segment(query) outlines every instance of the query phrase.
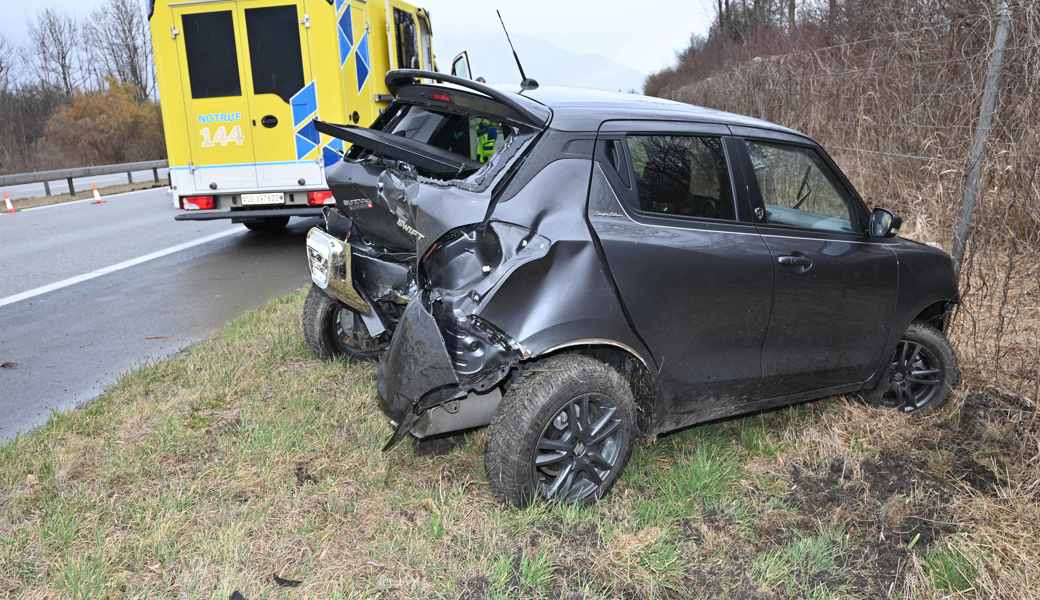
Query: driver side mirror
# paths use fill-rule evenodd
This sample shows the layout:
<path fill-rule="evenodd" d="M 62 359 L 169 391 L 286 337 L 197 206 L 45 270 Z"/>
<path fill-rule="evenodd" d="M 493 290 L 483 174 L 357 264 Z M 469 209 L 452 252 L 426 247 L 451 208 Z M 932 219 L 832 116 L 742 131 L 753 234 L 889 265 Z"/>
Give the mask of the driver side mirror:
<path fill-rule="evenodd" d="M 452 61 L 451 74 L 454 76 L 472 80 L 472 71 L 468 51 L 463 51 L 456 56 Z"/>
<path fill-rule="evenodd" d="M 902 225 L 902 219 L 886 209 L 879 208 L 875 208 L 871 214 L 869 225 L 869 233 L 871 238 L 885 238 L 894 237 Z"/>

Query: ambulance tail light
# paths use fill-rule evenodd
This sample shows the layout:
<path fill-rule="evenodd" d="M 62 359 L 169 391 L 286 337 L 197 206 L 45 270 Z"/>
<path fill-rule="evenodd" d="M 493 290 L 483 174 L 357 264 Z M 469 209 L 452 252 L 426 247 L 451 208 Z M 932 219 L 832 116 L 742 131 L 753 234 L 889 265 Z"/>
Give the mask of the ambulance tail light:
<path fill-rule="evenodd" d="M 215 206 L 215 196 L 207 195 L 205 196 L 186 196 L 181 199 L 181 207 L 185 210 L 212 210 Z"/>
<path fill-rule="evenodd" d="M 307 202 L 308 206 L 315 207 L 325 206 L 333 197 L 332 191 L 312 191 L 307 194 Z"/>

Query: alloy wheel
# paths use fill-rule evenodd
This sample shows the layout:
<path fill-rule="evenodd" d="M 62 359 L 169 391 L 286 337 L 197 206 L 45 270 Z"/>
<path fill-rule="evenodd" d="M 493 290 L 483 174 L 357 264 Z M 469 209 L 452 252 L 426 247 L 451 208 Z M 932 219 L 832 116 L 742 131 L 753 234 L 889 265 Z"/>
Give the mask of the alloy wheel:
<path fill-rule="evenodd" d="M 334 337 L 341 350 L 345 350 L 357 353 L 378 352 L 381 348 L 380 340 L 369 335 L 360 315 L 353 311 L 346 308 L 340 308 L 336 313 L 334 328 Z"/>
<path fill-rule="evenodd" d="M 945 373 L 941 363 L 930 349 L 920 343 L 903 338 L 898 344 L 892 358 L 888 374 L 889 379 L 888 388 L 882 398 L 883 405 L 892 408 L 896 408 L 906 413 L 915 412 L 925 407 L 940 395 L 945 381 Z"/>
<path fill-rule="evenodd" d="M 601 394 L 585 394 L 572 399 L 559 410 L 545 427 L 538 441 L 534 455 L 533 467 L 539 493 L 548 500 L 567 502 L 581 502 L 594 497 L 606 481 L 610 479 L 618 468 L 626 434 L 617 408 L 609 398 Z"/>

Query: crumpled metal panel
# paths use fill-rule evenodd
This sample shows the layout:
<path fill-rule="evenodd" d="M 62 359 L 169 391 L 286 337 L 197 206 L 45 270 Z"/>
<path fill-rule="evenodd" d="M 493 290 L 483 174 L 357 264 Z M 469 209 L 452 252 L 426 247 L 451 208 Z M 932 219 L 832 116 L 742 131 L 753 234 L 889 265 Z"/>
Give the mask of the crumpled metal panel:
<path fill-rule="evenodd" d="M 431 392 L 453 388 L 457 389 L 459 382 L 436 320 L 426 308 L 421 298 L 417 298 L 408 305 L 394 335 L 391 346 L 383 361 L 382 375 L 383 379 L 382 393 L 385 411 L 400 424 L 413 412 L 413 407 Z"/>

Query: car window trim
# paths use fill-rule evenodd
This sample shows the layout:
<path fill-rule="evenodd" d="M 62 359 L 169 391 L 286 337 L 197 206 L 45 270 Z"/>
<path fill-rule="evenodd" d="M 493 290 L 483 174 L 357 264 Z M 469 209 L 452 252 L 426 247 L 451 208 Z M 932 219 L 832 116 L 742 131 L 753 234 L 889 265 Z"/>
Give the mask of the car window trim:
<path fill-rule="evenodd" d="M 620 195 L 621 202 L 637 222 L 641 219 L 652 220 L 657 219 L 679 223 L 734 224 L 741 224 L 741 204 L 738 199 L 738 191 L 735 185 L 735 171 L 727 147 L 726 134 L 688 131 L 673 131 L 655 128 L 651 131 L 612 131 L 599 139 L 624 141 L 620 145 L 620 153 L 624 156 L 623 163 L 628 172 L 629 185 L 625 186 L 625 193 Z M 630 137 L 649 137 L 651 136 L 694 137 L 712 137 L 720 140 L 723 152 L 730 187 L 731 199 L 735 217 L 731 219 L 720 219 L 705 217 L 669 214 L 642 210 L 634 200 L 638 201 L 638 179 L 634 171 L 634 163 L 627 140 Z M 652 123 L 668 125 L 675 125 L 677 122 L 647 121 L 646 123 Z"/>
<path fill-rule="evenodd" d="M 861 197 L 841 170 L 825 151 L 818 144 L 805 140 L 795 140 L 793 136 L 788 136 L 783 139 L 772 137 L 748 135 L 739 135 L 732 138 L 736 143 L 745 181 L 749 191 L 749 200 L 752 212 L 748 220 L 759 227 L 773 231 L 789 231 L 799 233 L 811 233 L 835 236 L 841 239 L 853 239 L 861 241 L 868 238 L 867 227 L 866 206 Z M 858 228 L 859 232 L 844 232 L 829 230 L 808 228 L 763 221 L 764 213 L 762 218 L 753 218 L 753 213 L 758 209 L 765 211 L 765 206 L 756 176 L 744 143 L 749 141 L 782 146 L 792 146 L 804 148 L 814 152 L 828 169 L 824 174 L 850 204 L 854 209 L 852 213 L 854 227 Z"/>

